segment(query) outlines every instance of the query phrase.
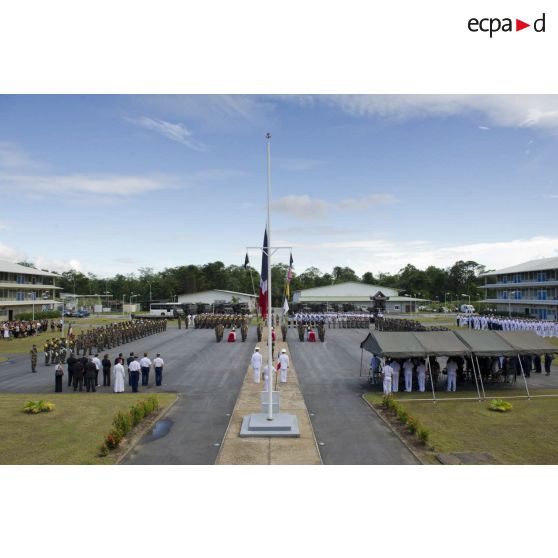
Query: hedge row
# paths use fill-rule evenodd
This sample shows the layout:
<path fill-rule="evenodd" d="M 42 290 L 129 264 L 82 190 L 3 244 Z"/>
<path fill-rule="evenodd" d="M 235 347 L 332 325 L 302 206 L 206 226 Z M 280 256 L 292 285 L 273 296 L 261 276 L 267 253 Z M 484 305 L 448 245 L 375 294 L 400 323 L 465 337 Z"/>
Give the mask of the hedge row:
<path fill-rule="evenodd" d="M 99 450 L 100 456 L 105 456 L 112 450 L 116 449 L 124 437 L 145 418 L 160 408 L 159 401 L 155 394 L 144 400 L 139 401 L 130 407 L 128 412 L 119 411 L 113 420 L 112 429 L 105 439 Z"/>
<path fill-rule="evenodd" d="M 396 401 L 395 401 L 391 395 L 384 395 L 382 402 L 382 406 L 386 409 L 393 412 L 400 422 L 407 426 L 409 432 L 416 435 L 420 441 L 426 444 L 430 437 L 430 432 L 427 428 L 420 424 L 416 418 L 410 416 L 406 410 Z"/>

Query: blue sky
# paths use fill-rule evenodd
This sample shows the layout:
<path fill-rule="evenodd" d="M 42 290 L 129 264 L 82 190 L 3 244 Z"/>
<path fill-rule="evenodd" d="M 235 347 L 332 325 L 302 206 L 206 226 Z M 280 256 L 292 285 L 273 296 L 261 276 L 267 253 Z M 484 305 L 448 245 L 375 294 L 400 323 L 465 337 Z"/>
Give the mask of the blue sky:
<path fill-rule="evenodd" d="M 292 245 L 297 273 L 312 265 L 328 272 L 335 265 L 350 266 L 358 272 L 395 272 L 409 262 L 421 268 L 431 264 L 446 267 L 458 259 L 475 259 L 492 269 L 558 253 L 558 237 L 555 226 L 558 203 L 558 96 L 4 96 L 0 97 L 0 259 L 28 259 L 47 269 L 63 270 L 72 267 L 101 276 L 135 272 L 140 267 L 164 267 L 221 260 L 227 264 L 243 264 L 245 247 L 261 244 L 266 216 L 266 131 L 272 132 L 273 244 Z M 259 269 L 259 254 L 251 253 L 252 264 Z M 278 259 L 289 261 L 286 251 Z"/>

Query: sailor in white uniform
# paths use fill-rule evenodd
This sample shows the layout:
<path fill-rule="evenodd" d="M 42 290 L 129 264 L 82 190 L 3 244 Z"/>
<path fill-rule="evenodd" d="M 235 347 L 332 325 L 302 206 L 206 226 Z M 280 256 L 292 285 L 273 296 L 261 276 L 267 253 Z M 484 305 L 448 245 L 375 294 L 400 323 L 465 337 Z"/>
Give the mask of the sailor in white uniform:
<path fill-rule="evenodd" d="M 253 373 L 254 383 L 260 383 L 261 375 L 262 356 L 260 352 L 260 348 L 256 347 L 251 359 L 251 365 L 253 369 Z"/>

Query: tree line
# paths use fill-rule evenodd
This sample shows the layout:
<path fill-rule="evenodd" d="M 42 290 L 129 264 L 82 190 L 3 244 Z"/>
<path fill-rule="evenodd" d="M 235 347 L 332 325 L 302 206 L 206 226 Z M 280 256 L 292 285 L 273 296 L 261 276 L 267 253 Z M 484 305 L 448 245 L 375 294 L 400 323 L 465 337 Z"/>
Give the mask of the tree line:
<path fill-rule="evenodd" d="M 260 276 L 256 268 L 233 265 L 225 266 L 223 262 L 217 261 L 201 265 L 189 265 L 167 268 L 159 273 L 148 267 L 140 268 L 137 273 L 107 277 L 99 277 L 91 273 L 86 274 L 73 270 L 62 272 L 57 282 L 64 292 L 82 295 L 107 295 L 112 300 L 133 299 L 146 305 L 151 301 L 174 301 L 177 296 L 212 289 L 220 289 L 258 295 Z M 446 269 L 430 266 L 422 271 L 409 263 L 396 274 L 382 273 L 375 275 L 368 271 L 359 277 L 350 267 L 335 266 L 330 273 L 324 273 L 317 268 L 311 267 L 298 274 L 294 272 L 290 286 L 291 296 L 294 291 L 352 281 L 399 289 L 401 293 L 443 303 L 466 298 L 462 295 L 470 295 L 471 300 L 478 299 L 480 294 L 479 286 L 484 282 L 479 276 L 486 268 L 477 262 L 459 260 Z M 288 266 L 284 264 L 272 265 L 272 297 L 274 306 L 282 306 Z"/>

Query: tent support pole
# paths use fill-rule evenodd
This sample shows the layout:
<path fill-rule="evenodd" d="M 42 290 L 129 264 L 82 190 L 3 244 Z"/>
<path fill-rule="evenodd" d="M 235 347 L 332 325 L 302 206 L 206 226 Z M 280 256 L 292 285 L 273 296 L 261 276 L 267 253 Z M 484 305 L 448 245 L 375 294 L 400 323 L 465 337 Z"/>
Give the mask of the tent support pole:
<path fill-rule="evenodd" d="M 362 377 L 362 373 L 363 355 L 363 350 L 361 347 L 361 353 L 360 366 L 359 377 Z"/>
<path fill-rule="evenodd" d="M 479 363 L 478 358 L 475 354 L 474 356 L 474 360 L 476 361 L 479 378 L 480 383 L 483 395 L 483 399 L 486 399 L 486 395 L 482 378 L 482 376 Z M 473 365 L 474 367 L 474 362 Z"/>
<path fill-rule="evenodd" d="M 436 403 L 436 397 L 435 392 L 433 379 L 432 374 L 432 370 L 431 368 L 429 355 L 427 355 L 427 363 L 429 371 L 430 377 L 431 386 L 432 390 L 433 398 L 433 403 Z"/>
<path fill-rule="evenodd" d="M 519 354 L 518 353 L 517 357 L 520 365 L 521 371 L 524 381 L 527 394 L 529 401 L 531 398 L 530 394 L 529 392 L 525 374 L 524 371 L 521 359 Z"/>
<path fill-rule="evenodd" d="M 479 404 L 481 401 L 481 396 L 475 368 L 473 359 L 473 355 L 471 355 L 471 361 L 473 365 L 473 373 L 477 391 L 478 393 L 478 398 Z"/>

